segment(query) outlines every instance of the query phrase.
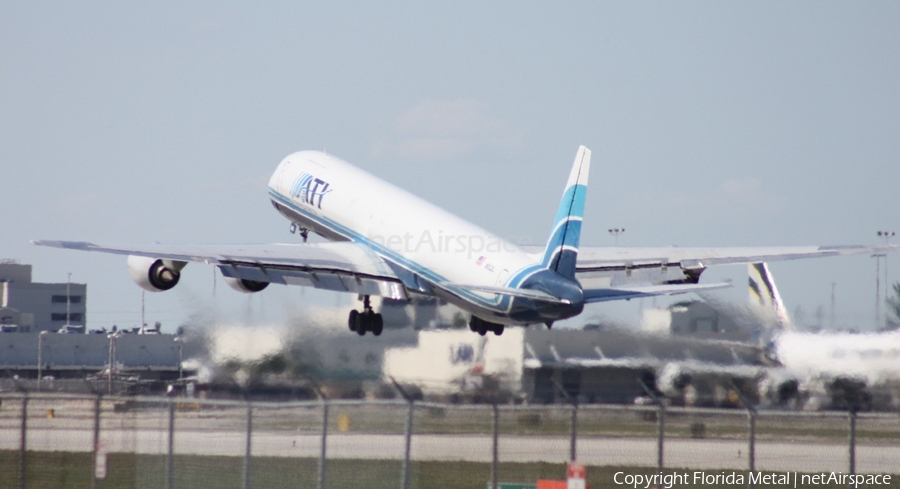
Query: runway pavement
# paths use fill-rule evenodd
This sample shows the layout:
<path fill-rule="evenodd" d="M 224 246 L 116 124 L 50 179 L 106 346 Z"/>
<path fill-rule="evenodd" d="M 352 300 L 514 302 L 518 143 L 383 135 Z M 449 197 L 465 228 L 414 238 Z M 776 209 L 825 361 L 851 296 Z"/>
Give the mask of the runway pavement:
<path fill-rule="evenodd" d="M 758 441 L 756 445 L 756 470 L 817 472 L 846 471 L 848 467 L 848 450 L 845 444 L 778 441 Z M 747 469 L 747 442 L 742 440 L 692 439 L 670 438 L 665 440 L 665 466 L 692 469 Z M 619 465 L 656 467 L 657 443 L 655 438 L 582 437 L 578 441 L 578 459 L 588 465 Z M 412 455 L 414 460 L 491 462 L 492 450 L 491 435 L 421 434 L 413 436 Z M 404 436 L 400 434 L 352 433 L 329 433 L 326 449 L 328 458 L 401 460 L 404 452 Z M 560 436 L 538 436 L 504 435 L 499 440 L 499 458 L 506 462 L 563 462 L 568 458 L 569 438 Z M 320 452 L 320 433 L 312 431 L 266 430 L 253 432 L 252 453 L 257 456 L 316 458 Z M 245 432 L 237 430 L 181 430 L 175 433 L 174 448 L 180 454 L 242 456 L 246 445 Z M 100 437 L 110 452 L 126 452 L 142 454 L 165 454 L 168 444 L 165 426 L 144 428 L 105 428 Z M 30 451 L 91 451 L 93 434 L 91 429 L 35 427 L 28 430 L 27 445 Z M 896 473 L 900 464 L 900 446 L 864 444 L 856 448 L 857 471 L 861 473 Z M 19 447 L 19 430 L 7 425 L 0 429 L 0 449 L 15 450 Z"/>

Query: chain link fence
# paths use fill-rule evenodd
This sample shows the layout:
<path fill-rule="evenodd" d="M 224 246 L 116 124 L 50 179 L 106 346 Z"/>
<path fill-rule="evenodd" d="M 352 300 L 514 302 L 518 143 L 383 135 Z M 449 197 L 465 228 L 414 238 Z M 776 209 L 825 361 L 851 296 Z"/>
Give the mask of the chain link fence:
<path fill-rule="evenodd" d="M 575 459 L 588 466 L 588 484 L 594 487 L 615 487 L 615 472 L 652 474 L 679 471 L 746 474 L 750 471 L 809 473 L 893 474 L 891 487 L 900 487 L 900 414 L 800 412 L 684 408 L 661 405 L 462 405 L 409 401 L 246 402 L 176 398 L 30 394 L 0 394 L 0 487 L 7 488 L 357 488 L 505 487 L 502 483 L 521 483 L 532 488 L 539 479 L 565 480 L 565 462 Z"/>

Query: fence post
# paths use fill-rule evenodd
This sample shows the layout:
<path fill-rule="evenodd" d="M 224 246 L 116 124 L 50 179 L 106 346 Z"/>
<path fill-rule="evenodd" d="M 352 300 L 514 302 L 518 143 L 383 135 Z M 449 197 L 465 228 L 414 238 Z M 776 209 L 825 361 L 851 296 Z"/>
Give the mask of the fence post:
<path fill-rule="evenodd" d="M 325 489 L 326 453 L 327 432 L 329 408 L 328 400 L 326 398 L 323 402 L 323 412 L 320 453 L 318 468 L 318 474 L 317 489 Z"/>
<path fill-rule="evenodd" d="M 243 472 L 243 489 L 250 489 L 251 461 L 252 424 L 252 404 L 248 402 L 247 411 L 246 442 Z"/>
<path fill-rule="evenodd" d="M 749 472 L 755 472 L 755 427 L 756 411 L 754 407 L 743 394 L 737 383 L 732 379 L 731 384 L 735 392 L 747 411 L 748 417 L 748 444 Z M 753 489 L 754 485 L 751 479 L 748 476 L 748 488 Z"/>
<path fill-rule="evenodd" d="M 856 465 L 855 446 L 856 436 L 856 411 L 851 407 L 848 414 L 849 422 L 849 472 L 851 475 L 855 475 Z"/>
<path fill-rule="evenodd" d="M 571 432 L 570 449 L 570 453 L 571 461 L 575 462 L 577 459 L 577 454 L 576 450 L 577 446 L 577 416 L 578 408 L 577 404 L 572 404 L 571 425 Z"/>
<path fill-rule="evenodd" d="M 755 410 L 748 410 L 748 446 L 749 468 L 749 472 L 755 472 L 755 426 L 756 414 Z M 749 483 L 749 489 L 753 489 L 754 485 L 751 479 Z"/>
<path fill-rule="evenodd" d="M 659 402 L 658 427 L 658 471 L 661 475 L 663 471 L 664 465 L 664 448 L 665 426 L 665 407 L 663 402 Z"/>
<path fill-rule="evenodd" d="M 574 463 L 577 459 L 577 412 L 578 408 L 577 399 L 573 398 L 555 378 L 551 378 L 552 382 L 571 405 L 572 409 L 570 425 L 571 429 L 570 446 L 570 460 Z"/>
<path fill-rule="evenodd" d="M 26 460 L 27 436 L 27 407 L 29 399 L 27 394 L 25 394 L 22 399 L 20 442 L 20 455 L 19 478 L 19 483 L 20 489 L 26 489 L 26 474 L 27 464 Z"/>
<path fill-rule="evenodd" d="M 91 485 L 92 489 L 97 489 L 98 485 L 98 481 L 96 475 L 98 452 L 100 441 L 100 425 L 101 403 L 101 395 L 97 393 L 94 404 L 94 415 L 93 438 L 93 461 L 92 480 Z"/>
<path fill-rule="evenodd" d="M 410 456 L 411 452 L 411 441 L 414 411 L 414 400 L 391 375 L 390 379 L 394 386 L 401 395 L 408 403 L 408 410 L 405 431 L 405 450 L 403 462 L 401 470 L 401 489 L 408 489 Z"/>
<path fill-rule="evenodd" d="M 169 399 L 168 406 L 168 442 L 167 453 L 166 476 L 166 485 L 167 489 L 174 489 L 174 432 L 175 410 L 175 405 L 174 400 Z"/>
<path fill-rule="evenodd" d="M 411 451 L 411 442 L 413 422 L 414 412 L 414 401 L 411 399 L 408 400 L 408 410 L 405 431 L 405 450 L 402 471 L 402 478 L 401 485 L 402 489 L 407 489 L 409 484 L 409 471 Z"/>
<path fill-rule="evenodd" d="M 498 458 L 499 460 L 498 452 L 499 430 L 499 410 L 497 402 L 495 400 L 492 405 L 493 411 L 493 420 L 492 467 L 491 485 L 492 489 L 498 489 Z"/>
<path fill-rule="evenodd" d="M 658 414 L 657 418 L 658 426 L 658 473 L 662 474 L 664 466 L 664 443 L 665 421 L 665 408 L 663 400 L 658 397 L 647 385 L 643 380 L 637 380 L 648 395 L 658 406 Z"/>

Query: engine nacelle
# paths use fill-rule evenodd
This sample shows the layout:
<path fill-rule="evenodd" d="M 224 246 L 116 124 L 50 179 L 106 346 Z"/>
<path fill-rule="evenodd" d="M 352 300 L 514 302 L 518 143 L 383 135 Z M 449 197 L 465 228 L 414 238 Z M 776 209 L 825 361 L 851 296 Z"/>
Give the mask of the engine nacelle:
<path fill-rule="evenodd" d="M 187 264 L 182 261 L 166 260 L 148 257 L 129 255 L 127 262 L 128 270 L 135 283 L 145 290 L 153 292 L 159 292 L 168 290 L 174 287 L 179 282 L 181 269 Z"/>
<path fill-rule="evenodd" d="M 269 282 L 249 280 L 231 277 L 224 277 L 225 282 L 233 289 L 239 292 L 246 293 L 253 293 L 263 291 L 269 284 Z"/>

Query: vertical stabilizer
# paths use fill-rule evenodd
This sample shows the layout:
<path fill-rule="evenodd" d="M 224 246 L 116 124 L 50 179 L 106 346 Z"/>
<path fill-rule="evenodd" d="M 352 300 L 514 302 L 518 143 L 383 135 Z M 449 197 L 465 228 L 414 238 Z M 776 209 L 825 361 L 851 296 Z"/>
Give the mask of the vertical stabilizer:
<path fill-rule="evenodd" d="M 568 279 L 574 280 L 577 256 L 581 230 L 590 165 L 591 151 L 584 146 L 580 146 L 576 155 L 554 222 L 542 259 L 542 265 Z"/>
<path fill-rule="evenodd" d="M 767 314 L 774 315 L 779 327 L 783 329 L 790 329 L 790 320 L 786 311 L 780 295 L 766 263 L 762 262 L 748 264 L 749 286 L 749 297 L 750 303 L 760 308 Z"/>

